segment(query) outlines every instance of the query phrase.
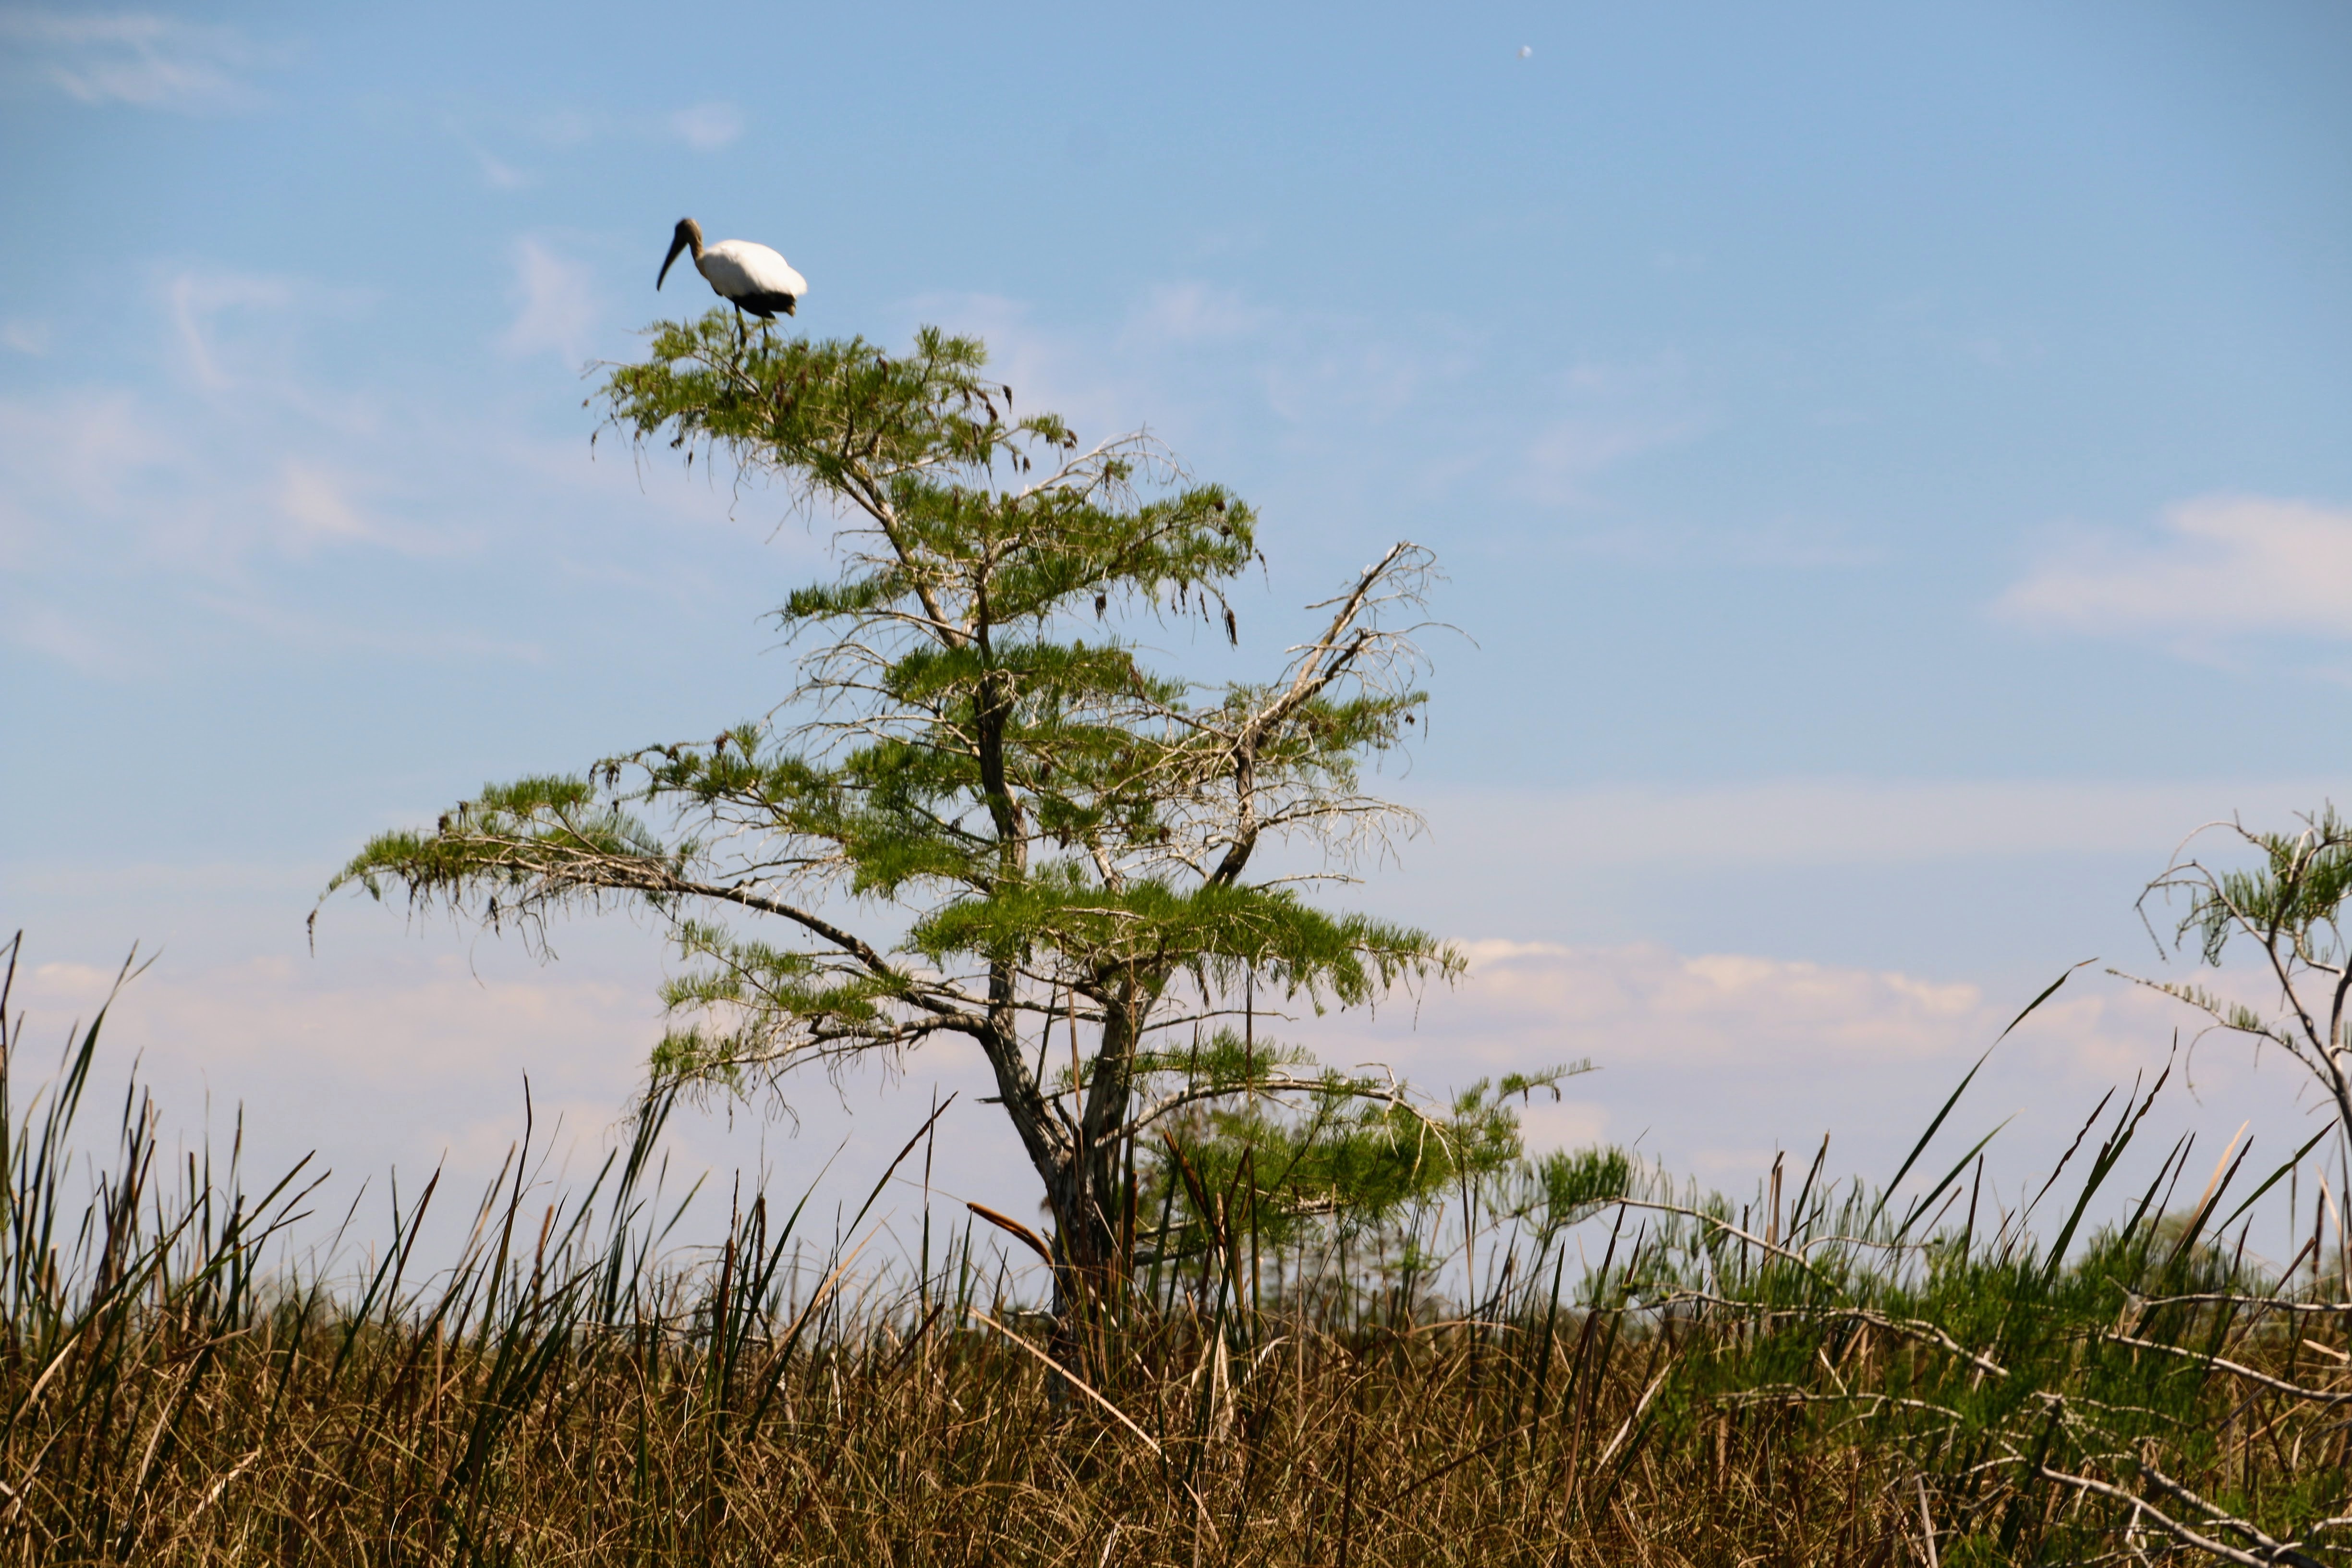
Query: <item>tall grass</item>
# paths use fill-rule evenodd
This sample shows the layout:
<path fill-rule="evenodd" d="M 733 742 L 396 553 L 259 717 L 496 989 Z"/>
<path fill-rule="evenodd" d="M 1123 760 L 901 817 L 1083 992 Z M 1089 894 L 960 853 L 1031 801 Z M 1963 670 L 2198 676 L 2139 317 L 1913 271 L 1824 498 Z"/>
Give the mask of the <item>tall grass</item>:
<path fill-rule="evenodd" d="M 2347 1560 L 2352 1349 L 2339 1233 L 2318 1235 L 2283 1279 L 2261 1277 L 2224 1223 L 2261 1173 L 2193 1171 L 2177 1149 L 2146 1194 L 2106 1189 L 2144 1105 L 2086 1130 L 2076 1184 L 2046 1194 L 2063 1227 L 2047 1242 L 1977 1196 L 1967 1160 L 1916 1205 L 1779 1166 L 1747 1205 L 1683 1188 L 1601 1152 L 1471 1189 L 1381 1234 L 1270 1235 L 1204 1191 L 1187 1249 L 1082 1292 L 1088 1310 L 1058 1326 L 1020 1308 L 984 1226 L 925 1222 L 912 1266 L 889 1270 L 863 1249 L 872 1202 L 837 1234 L 812 1235 L 798 1206 L 738 1192 L 716 1247 L 671 1247 L 681 1205 L 657 1198 L 658 1097 L 596 1177 L 552 1204 L 531 1194 L 530 1139 L 480 1197 L 454 1258 L 420 1257 L 425 1217 L 453 1200 L 434 1183 L 394 1203 L 391 1242 L 362 1268 L 288 1257 L 282 1238 L 312 1194 L 307 1169 L 249 1182 L 237 1160 L 165 1159 L 150 1101 L 129 1089 L 101 1152 L 79 1136 L 104 1011 L 42 1087 L 24 1091 L 16 1035 L 0 1030 L 1 1556 L 28 1563 L 1972 1563 Z M 1568 1226 L 1598 1213 L 1589 1263 Z"/>

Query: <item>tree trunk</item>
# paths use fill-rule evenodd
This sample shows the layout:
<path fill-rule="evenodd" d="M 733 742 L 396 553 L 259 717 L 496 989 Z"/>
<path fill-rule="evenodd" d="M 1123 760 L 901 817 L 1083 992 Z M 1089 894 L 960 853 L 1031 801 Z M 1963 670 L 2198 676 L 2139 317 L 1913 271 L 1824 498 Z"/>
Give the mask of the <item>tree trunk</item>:
<path fill-rule="evenodd" d="M 1128 1196 L 1122 1187 L 1124 1144 L 1118 1134 L 1129 1116 L 1131 1074 L 1140 1023 L 1130 981 L 1100 997 L 1106 1020 L 1084 1094 L 1076 1143 L 1037 1170 L 1045 1185 L 1054 1218 L 1055 1344 L 1057 1355 L 1081 1358 L 1063 1363 L 1075 1368 L 1089 1358 L 1085 1325 L 1119 1295 L 1131 1271 L 1131 1232 L 1126 1222 Z"/>

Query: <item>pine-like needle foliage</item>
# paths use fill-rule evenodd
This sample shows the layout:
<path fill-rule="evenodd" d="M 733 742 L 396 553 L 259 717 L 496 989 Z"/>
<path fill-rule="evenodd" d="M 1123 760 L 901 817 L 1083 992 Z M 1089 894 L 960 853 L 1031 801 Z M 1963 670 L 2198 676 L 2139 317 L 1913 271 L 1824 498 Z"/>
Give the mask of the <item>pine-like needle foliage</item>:
<path fill-rule="evenodd" d="M 1458 971 L 1459 954 L 1422 931 L 1318 907 L 1299 880 L 1265 872 L 1268 848 L 1301 839 L 1336 869 L 1412 820 L 1363 788 L 1361 763 L 1405 740 L 1424 700 L 1412 632 L 1433 566 L 1427 551 L 1400 542 L 1321 606 L 1318 632 L 1266 682 L 1207 689 L 1147 668 L 1122 624 L 1193 616 L 1238 641 L 1227 585 L 1257 558 L 1255 513 L 1221 486 L 1194 483 L 1146 436 L 1087 446 L 1056 416 L 1015 413 L 1012 389 L 986 376 L 982 344 L 927 328 L 901 355 L 863 342 L 749 337 L 717 312 L 657 331 L 646 361 L 614 368 L 603 388 L 611 420 L 640 450 L 659 444 L 781 482 L 811 512 L 838 521 L 836 576 L 791 594 L 777 620 L 804 647 L 799 687 L 772 712 L 702 742 L 643 747 L 600 760 L 584 773 L 489 787 L 425 831 L 378 837 L 337 878 L 540 935 L 553 910 L 618 898 L 656 913 L 689 963 L 665 992 L 677 1023 L 655 1053 L 659 1073 L 746 1089 L 800 1065 L 960 1036 L 977 1044 L 1049 1197 L 1061 1263 L 1083 1269 L 1134 1261 L 1135 1146 L 1234 1100 L 1259 1109 L 1213 1125 L 1272 1144 L 1252 1168 L 1286 1173 L 1265 1197 L 1298 1211 L 1388 1204 L 1517 1146 L 1500 1098 L 1430 1111 L 1385 1079 L 1334 1074 L 1225 1026 L 1257 994 L 1318 1010 Z M 1265 1105 L 1300 1103 L 1296 1124 L 1265 1122 Z"/>
<path fill-rule="evenodd" d="M 2189 841 L 2217 837 L 2254 861 L 2251 866 L 2213 865 L 2184 849 L 2142 897 L 2143 913 L 2152 900 L 2185 896 L 2188 907 L 2170 935 L 2174 950 L 2193 947 L 2205 964 L 2219 968 L 2231 946 L 2257 948 L 2276 1000 L 2269 1016 L 2190 983 L 2132 979 L 2189 1005 L 2209 1020 L 2209 1027 L 2282 1047 L 2305 1068 L 2331 1103 L 2339 1139 L 2352 1157 L 2352 944 L 2347 942 L 2347 910 L 2352 910 L 2352 824 L 2326 804 L 2294 832 L 2257 832 L 2236 821 L 2210 825 Z"/>

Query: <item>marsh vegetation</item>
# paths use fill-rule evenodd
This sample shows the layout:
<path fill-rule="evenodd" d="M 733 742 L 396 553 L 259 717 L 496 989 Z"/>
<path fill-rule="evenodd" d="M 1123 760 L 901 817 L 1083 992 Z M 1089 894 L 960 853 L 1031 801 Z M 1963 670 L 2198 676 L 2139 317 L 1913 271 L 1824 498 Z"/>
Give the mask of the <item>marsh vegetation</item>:
<path fill-rule="evenodd" d="M 2210 1175 L 2177 1145 L 2144 1191 L 2111 1185 L 2154 1087 L 2105 1107 L 2025 1213 L 1987 1202 L 1965 1157 L 1908 1203 L 1828 1175 L 1827 1156 L 1775 1166 L 1746 1204 L 1688 1189 L 1607 1150 L 1479 1171 L 1372 1224 L 1274 1226 L 1255 1211 L 1240 1173 L 1191 1165 L 1180 1136 L 1132 1191 L 1169 1240 L 1158 1259 L 1059 1293 L 1085 1310 L 1056 1321 L 1024 1248 L 961 1208 L 920 1205 L 923 1137 L 873 1187 L 883 1206 L 919 1213 L 919 1242 L 876 1246 L 876 1205 L 820 1227 L 785 1194 L 734 1190 L 715 1245 L 672 1246 L 679 1199 L 657 1196 L 655 1149 L 677 1096 L 657 1092 L 594 1180 L 551 1193 L 527 1143 L 486 1192 L 401 1191 L 388 1238 L 367 1249 L 284 1243 L 311 1203 L 310 1168 L 257 1175 L 159 1143 L 157 1107 L 94 1080 L 102 1012 L 44 1082 L 15 1033 L 5 1040 L 0 1556 L 31 1563 L 1123 1563 L 2337 1562 L 2351 1554 L 2352 1321 L 2338 1211 L 2322 1204 L 2309 1242 L 2283 1276 L 2248 1262 L 2242 1206 L 2267 1177 L 2233 1151 Z M 424 1220 L 464 1206 L 463 1248 L 427 1256 Z M 1951 1158 L 1923 1139 L 1913 1166 L 1941 1173 Z"/>

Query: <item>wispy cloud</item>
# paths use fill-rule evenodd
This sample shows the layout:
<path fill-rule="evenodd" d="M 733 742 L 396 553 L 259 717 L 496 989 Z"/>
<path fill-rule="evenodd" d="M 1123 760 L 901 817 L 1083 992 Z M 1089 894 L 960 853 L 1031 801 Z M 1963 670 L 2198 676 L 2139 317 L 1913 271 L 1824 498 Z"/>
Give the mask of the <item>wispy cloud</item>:
<path fill-rule="evenodd" d="M 173 277 L 165 287 L 170 311 L 191 372 L 201 384 L 217 390 L 233 386 L 236 380 L 226 364 L 219 350 L 214 321 L 224 312 L 233 310 L 281 310 L 293 300 L 293 282 L 284 278 L 253 274 L 189 272 Z"/>
<path fill-rule="evenodd" d="M 487 136 L 470 117 L 454 111 L 444 118 L 444 128 L 472 157 L 485 184 L 493 190 L 523 189 L 535 182 L 535 172 L 489 150 L 486 139 L 506 146 L 519 140 L 532 140 L 546 144 L 546 138 L 539 134 L 536 126 L 518 124 L 510 116 L 501 116 L 493 121 Z"/>
<path fill-rule="evenodd" d="M 232 26 L 192 23 L 150 12 L 75 13 L 21 7 L 0 8 L 0 37 L 18 67 L 77 100 L 89 105 L 125 104 L 152 110 L 194 113 L 221 112 L 252 108 L 260 99 L 249 78 L 260 69 L 281 61 L 283 48 L 258 47 Z"/>
<path fill-rule="evenodd" d="M 1469 388 L 1492 363 L 1494 344 L 1436 309 L 1409 316 L 1358 317 L 1270 299 L 1208 278 L 1178 276 L 1140 289 L 1108 338 L 1045 329 L 1025 301 L 972 293 L 924 295 L 906 302 L 913 318 L 980 332 L 1026 397 L 1033 388 L 1087 431 L 1150 425 L 1188 454 L 1223 448 L 1229 461 L 1277 457 L 1276 473 L 1316 472 L 1317 511 L 1341 499 L 1389 505 L 1402 495 L 1458 502 L 1465 493 L 1496 492 L 1552 507 L 1587 502 L 1603 472 L 1704 433 L 1713 419 L 1701 377 L 1675 353 L 1622 363 L 1584 363 L 1557 376 L 1542 406 L 1476 417 Z M 1768 521 L 1661 543 L 1655 537 L 1590 539 L 1587 552 L 1772 565 L 1853 564 L 1864 553 L 1816 524 Z M 1286 505 L 1286 479 L 1261 487 L 1262 504 Z M 1381 434 L 1411 425 L 1411 439 L 1383 439 Z"/>
<path fill-rule="evenodd" d="M 909 321 L 935 322 L 950 331 L 980 335 L 988 345 L 991 374 L 1013 386 L 1020 412 L 1050 409 L 1068 418 L 1089 441 L 1140 424 L 1133 365 L 1122 364 L 1126 376 L 1106 372 L 1103 357 L 1089 352 L 1091 345 L 1065 331 L 1041 326 L 1028 303 L 992 294 L 932 292 L 909 299 L 901 308 Z"/>
<path fill-rule="evenodd" d="M 658 944 L 576 934 L 564 964 L 541 968 L 507 943 L 421 953 L 382 910 L 335 905 L 321 918 L 316 955 L 306 953 L 299 921 L 272 905 L 270 941 L 235 961 L 205 965 L 178 942 L 110 1010 L 96 1075 L 118 1089 L 134 1058 L 155 1091 L 164 1141 L 201 1139 L 208 1100 L 215 1136 L 237 1107 L 247 1161 L 274 1173 L 315 1149 L 342 1184 L 315 1209 L 339 1220 L 360 1182 L 442 1168 L 465 1185 L 490 1178 L 524 1131 L 526 1079 L 538 1138 L 556 1181 L 593 1174 L 614 1137 L 625 1137 L 650 1044 L 660 1037 Z M 845 1191 L 881 1171 L 929 1096 L 898 1077 L 849 1072 L 836 1083 L 814 1075 L 793 1086 L 795 1100 L 833 1113 L 803 1138 L 759 1113 L 677 1117 L 662 1143 L 681 1191 L 706 1169 L 766 1172 L 778 1189 L 807 1187 L 832 1162 Z M 1009 1208 L 1034 1199 L 1024 1160 L 992 1109 L 962 1113 L 987 1087 L 984 1072 L 942 1058 L 964 1103 L 944 1121 L 933 1188 L 947 1204 L 964 1194 Z M 38 962 L 18 973 L 16 1001 L 50 1038 L 106 1000 L 118 955 L 99 951 L 80 962 Z M 305 868 L 296 907 L 325 879 L 324 866 Z"/>
<path fill-rule="evenodd" d="M 4 637 L 16 647 L 85 676 L 118 680 L 142 674 L 142 662 L 113 626 L 43 604 L 10 605 Z"/>
<path fill-rule="evenodd" d="M 1444 789 L 1416 797 L 1445 857 L 1475 865 L 1476 880 L 1497 890 L 1522 884 L 1531 892 L 1599 867 L 1904 866 L 1995 856 L 2122 854 L 2162 857 L 2190 826 L 2242 810 L 2250 820 L 2282 820 L 2330 793 L 2325 780 L 2280 778 L 2191 781 L 1800 778 L 1693 787 L 1621 784 L 1562 790 Z"/>
<path fill-rule="evenodd" d="M 508 163 L 478 147 L 473 150 L 485 184 L 493 189 L 512 190 L 523 188 L 532 181 L 528 172 Z"/>
<path fill-rule="evenodd" d="M 40 400 L 0 399 L 0 563 L 26 571 L 67 544 L 71 535 L 56 525 L 59 515 L 81 518 L 115 513 L 154 470 L 184 456 L 178 445 L 162 433 L 151 412 L 128 392 L 67 393 Z"/>
<path fill-rule="evenodd" d="M 32 602 L 56 608 L 38 586 L 57 574 L 81 584 L 125 574 L 166 571 L 178 592 L 194 595 L 202 584 L 248 595 L 257 556 L 304 562 L 325 549 L 359 545 L 415 558 L 443 555 L 473 545 L 462 529 L 400 516 L 420 509 L 383 503 L 387 482 L 366 470 L 378 443 L 344 441 L 314 424 L 292 425 L 259 412 L 249 400 L 231 400 L 224 419 L 196 399 L 159 405 L 125 391 L 62 391 L 46 401 L 0 400 L 0 562 L 19 576 L 0 597 L 8 616 L 22 617 Z M 51 620 L 45 631 L 21 624 L 6 628 L 18 643 L 95 668 L 68 631 L 79 622 Z M 99 598 L 83 608 L 111 618 L 115 607 Z"/>
<path fill-rule="evenodd" d="M 1150 289 L 1129 322 L 1126 335 L 1130 341 L 1152 343 L 1183 343 L 1228 341 L 1268 327 L 1273 321 L 1275 313 L 1248 300 L 1237 291 L 1194 280 L 1157 285 Z"/>
<path fill-rule="evenodd" d="M 1576 415 L 1555 420 L 1537 434 L 1525 451 L 1530 487 L 1548 501 L 1572 502 L 1589 499 L 1588 483 L 1602 471 L 1635 456 L 1675 444 L 1693 427 L 1685 421 Z"/>
<path fill-rule="evenodd" d="M 561 110 L 540 115 L 530 120 L 529 127 L 530 134 L 544 146 L 560 150 L 581 146 L 592 140 L 596 133 L 596 123 L 587 113 L 574 110 Z"/>
<path fill-rule="evenodd" d="M 1520 488 L 1534 500 L 1553 505 L 1579 505 L 1591 500 L 1591 484 L 1601 472 L 1646 453 L 1681 444 L 1703 430 L 1706 424 L 1681 359 L 1669 354 L 1646 363 L 1629 364 L 1589 363 L 1571 367 L 1560 380 L 1559 405 L 1528 441 L 1523 451 Z"/>
<path fill-rule="evenodd" d="M 1538 1149 L 1608 1136 L 1713 1180 L 1743 1185 L 1769 1169 L 1775 1143 L 1805 1150 L 1834 1130 L 1832 1171 L 1889 1174 L 1942 1098 L 2022 1002 L 1972 984 L 1895 971 L 1641 944 L 1603 948 L 1478 940 L 1465 983 L 1408 1009 L 1259 1019 L 1260 1035 L 1297 1040 L 1331 1064 L 1388 1063 L 1426 1091 L 1589 1054 L 1602 1071 L 1569 1081 L 1566 1104 L 1533 1103 L 1521 1113 Z M 561 1106 L 589 1164 L 637 1085 L 657 1018 L 658 946 L 616 923 L 574 935 L 565 964 L 538 968 L 509 944 L 413 943 L 383 930 L 390 918 L 363 903 L 329 908 L 314 958 L 290 922 L 243 958 L 205 969 L 169 957 L 109 1016 L 110 1050 L 142 1054 L 169 1117 L 186 1118 L 207 1089 L 218 1105 L 244 1102 L 257 1159 L 297 1156 L 328 1129 L 347 1177 L 430 1166 L 446 1152 L 460 1177 L 486 1177 L 520 1131 L 520 1076 L 528 1072 L 544 1126 Z M 1958 1148 L 2021 1110 L 1990 1153 L 1996 1187 L 2053 1161 L 2105 1086 L 2164 1062 L 2176 1018 L 2162 999 L 2088 976 L 2038 1011 L 1998 1052 L 1946 1133 Z M 841 1105 L 824 1136 L 750 1150 L 712 1118 L 679 1119 L 681 1168 L 755 1154 L 786 1187 L 808 1182 L 846 1132 L 844 1186 L 855 1186 L 886 1163 L 935 1074 L 944 1088 L 984 1091 L 984 1068 L 947 1052 L 890 1068 L 793 1081 L 787 1095 L 803 1106 Z M 979 1109 L 942 1123 L 936 1190 L 999 1205 L 1031 1201 L 1030 1179 L 999 1115 Z M 2255 1114 L 2266 1145 L 2302 1123 L 2289 1084 L 2245 1072 L 2244 1054 L 2213 1050 L 2198 1066 L 2201 1110 L 2177 1089 L 2159 1116 L 2223 1122 Z M 85 963 L 41 963 L 18 979 L 23 1000 L 43 1025 L 88 1015 L 106 994 L 113 971 L 92 953 Z M 2150 1126 L 2152 1147 L 2168 1146 L 2173 1128 Z"/>
<path fill-rule="evenodd" d="M 316 465 L 289 459 L 282 467 L 277 499 L 279 510 L 294 529 L 289 542 L 291 548 L 300 552 L 315 542 L 367 541 L 378 531 L 362 517 L 348 494 L 348 481 Z"/>
<path fill-rule="evenodd" d="M 584 266 L 559 255 L 534 238 L 518 241 L 512 255 L 516 289 L 520 300 L 517 316 L 498 341 L 501 350 L 519 356 L 549 351 L 572 363 L 583 357 L 596 323 L 599 310 L 591 275 Z"/>
<path fill-rule="evenodd" d="M 555 437 L 520 426 L 497 400 L 437 404 L 326 350 L 321 332 L 367 300 L 297 275 L 273 277 L 194 268 L 158 279 L 139 302 L 176 371 L 178 393 L 67 382 L 0 398 L 0 656 L 110 679 L 177 679 L 278 649 L 289 668 L 320 653 L 392 679 L 459 661 L 527 663 L 562 657 L 574 630 L 569 613 L 508 622 L 476 574 L 449 569 L 450 558 L 530 554 L 571 585 L 563 603 L 641 603 L 648 595 L 703 607 L 731 595 L 748 626 L 764 601 L 742 596 L 744 557 L 766 561 L 768 519 L 732 519 L 697 478 L 592 461 L 583 437 Z M 512 338 L 518 347 L 593 348 L 578 309 L 585 277 L 542 246 L 536 308 L 523 310 Z M 488 373 L 491 383 L 545 384 L 548 362 L 516 359 Z M 696 551 L 646 547 L 646 522 L 698 531 Z M 739 565 L 695 574 L 716 548 Z M 599 572 L 643 578 L 625 588 L 589 577 Z"/>
<path fill-rule="evenodd" d="M 1603 1137 L 1637 1145 L 1677 1170 L 1742 1185 L 1763 1175 L 1777 1147 L 1806 1150 L 1833 1131 L 1832 1168 L 1886 1178 L 1953 1086 L 2048 977 L 2034 975 L 2015 994 L 1948 977 L 1732 952 L 1685 952 L 1652 942 L 1603 948 L 1491 939 L 1465 943 L 1470 973 L 1454 990 L 1428 995 L 1412 1016 L 1387 1011 L 1374 1026 L 1352 1012 L 1312 1026 L 1326 1061 L 1382 1060 L 1429 1089 L 1589 1056 L 1601 1070 L 1567 1082 L 1564 1105 L 1538 1100 L 1524 1113 L 1531 1144 L 1540 1147 Z M 2083 974 L 2026 1020 L 1995 1054 L 1946 1133 L 1962 1146 L 2016 1114 L 1989 1153 L 1996 1188 L 2052 1167 L 2102 1091 L 2163 1066 L 2184 1016 L 2171 1001 L 2095 973 Z M 2253 1119 L 2265 1144 L 2308 1136 L 2323 1098 L 2273 1072 L 2258 1073 L 2250 1050 L 2210 1042 L 2175 1083 L 2150 1132 L 2158 1150 L 2187 1128 Z M 2207 971 L 2206 981 L 2230 997 L 2270 1005 L 2259 974 Z"/>
<path fill-rule="evenodd" d="M 454 954 L 426 964 L 398 963 L 398 984 L 383 975 L 322 978 L 316 964 L 275 953 L 206 971 L 170 963 L 132 987 L 108 1020 L 117 1048 L 138 1050 L 163 1093 L 165 1114 L 186 1118 L 203 1104 L 189 1089 L 201 1082 L 251 1108 L 255 1133 L 277 1158 L 329 1118 L 339 1163 L 362 1162 L 351 1176 L 380 1175 L 385 1165 L 429 1169 L 446 1152 L 455 1169 L 471 1177 L 493 1167 L 520 1130 L 521 1073 L 529 1072 L 547 1124 L 560 1105 L 592 1149 L 624 1108 L 651 1025 L 650 989 L 567 973 L 480 983 Z M 42 963 L 19 979 L 26 1002 L 44 1021 L 87 1017 L 110 990 L 111 972 L 95 963 Z M 396 1115 L 352 1115 L 352 1106 L 398 1106 Z M 552 1047 L 568 1036 L 583 1047 L 567 1061 Z"/>
<path fill-rule="evenodd" d="M 2246 496 L 2217 496 L 2186 501 L 2169 510 L 2155 537 L 2090 536 L 2048 556 L 1998 598 L 1995 613 L 2017 621 L 2092 635 L 2157 635 L 2188 649 L 2231 638 L 2284 634 L 2335 639 L 2352 638 L 2352 510 L 2297 500 Z"/>
<path fill-rule="evenodd" d="M 259 593 L 194 591 L 188 595 L 189 603 L 223 623 L 236 626 L 278 647 L 307 653 L 389 656 L 409 669 L 441 663 L 478 666 L 491 662 L 542 666 L 549 660 L 546 647 L 538 642 L 489 636 L 461 626 L 358 620 L 344 613 L 325 613 Z"/>
<path fill-rule="evenodd" d="M 742 111 L 731 102 L 711 101 L 683 109 L 670 116 L 669 123 L 673 135 L 698 152 L 712 152 L 726 148 L 740 137 L 746 126 Z"/>
<path fill-rule="evenodd" d="M 1846 569 L 1874 563 L 1885 558 L 1880 547 L 1855 540 L 1846 530 L 1790 520 L 1723 527 L 1648 520 L 1579 530 L 1552 536 L 1559 549 L 1571 554 L 1642 566 L 1681 570 L 1714 568 Z"/>
<path fill-rule="evenodd" d="M 1981 989 L 1973 984 L 1933 981 L 1903 973 L 1736 953 L 1685 954 L 1653 944 L 1600 949 L 1490 940 L 1464 944 L 1474 975 L 1467 994 L 1489 1023 L 1550 1032 L 1577 1055 L 1596 1049 L 1607 1056 L 1616 1042 L 1639 1037 L 1645 1058 L 1695 1066 L 1799 1050 L 1815 1065 L 1845 1058 L 1926 1058 L 1950 1048 L 1990 1017 Z"/>

